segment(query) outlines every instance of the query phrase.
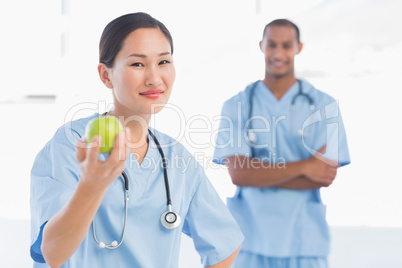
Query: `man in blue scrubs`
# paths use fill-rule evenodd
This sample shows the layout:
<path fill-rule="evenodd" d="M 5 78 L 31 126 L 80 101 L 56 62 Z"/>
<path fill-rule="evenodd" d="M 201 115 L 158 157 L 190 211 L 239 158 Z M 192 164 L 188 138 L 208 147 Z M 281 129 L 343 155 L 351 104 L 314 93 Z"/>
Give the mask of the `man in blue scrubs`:
<path fill-rule="evenodd" d="M 294 72 L 294 58 L 301 51 L 303 46 L 300 40 L 298 27 L 290 21 L 282 19 L 270 22 L 265 28 L 260 46 L 265 58 L 265 76 L 263 80 L 251 84 L 243 91 L 224 102 L 214 156 L 214 161 L 227 166 L 233 183 L 238 186 L 234 197 L 228 199 L 227 204 L 246 237 L 234 267 L 276 267 L 299 268 L 327 267 L 330 240 L 325 208 L 320 197 L 320 188 L 330 186 L 335 178 L 339 167 L 349 164 L 350 160 L 344 126 L 337 102 L 330 96 L 316 89 L 308 81 L 296 79 Z"/>

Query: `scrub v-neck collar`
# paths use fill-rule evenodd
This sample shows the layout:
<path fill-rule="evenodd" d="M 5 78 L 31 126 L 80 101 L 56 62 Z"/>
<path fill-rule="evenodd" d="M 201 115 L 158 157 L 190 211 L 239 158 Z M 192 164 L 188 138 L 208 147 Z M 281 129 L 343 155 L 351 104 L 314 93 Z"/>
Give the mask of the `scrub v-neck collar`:
<path fill-rule="evenodd" d="M 134 154 L 129 150 L 128 162 L 126 162 L 126 166 L 125 170 L 130 174 L 129 180 L 135 184 L 135 191 L 138 191 L 141 196 L 145 193 L 146 187 L 148 183 L 148 179 L 153 171 L 157 169 L 154 167 L 161 164 L 161 158 L 158 151 L 155 143 L 152 137 L 148 133 L 148 148 L 146 153 L 140 165 Z"/>
<path fill-rule="evenodd" d="M 261 89 L 257 91 L 263 94 L 260 96 L 264 99 L 268 99 L 270 103 L 275 104 L 280 104 L 284 103 L 295 95 L 296 91 L 297 91 L 299 86 L 297 81 L 284 93 L 282 97 L 278 100 L 271 90 L 264 84 L 262 80 L 260 80 L 259 83 L 260 84 L 258 88 L 260 88 Z"/>

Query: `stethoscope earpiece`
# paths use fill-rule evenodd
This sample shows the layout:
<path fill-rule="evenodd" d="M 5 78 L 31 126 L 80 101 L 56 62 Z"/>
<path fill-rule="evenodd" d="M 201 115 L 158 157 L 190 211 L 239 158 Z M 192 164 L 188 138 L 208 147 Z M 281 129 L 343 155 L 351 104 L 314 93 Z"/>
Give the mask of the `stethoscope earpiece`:
<path fill-rule="evenodd" d="M 118 243 L 117 241 L 113 241 L 113 242 L 107 245 L 103 242 L 99 242 L 99 244 L 98 244 L 100 248 L 104 248 L 113 249 L 117 248 L 119 244 Z"/>

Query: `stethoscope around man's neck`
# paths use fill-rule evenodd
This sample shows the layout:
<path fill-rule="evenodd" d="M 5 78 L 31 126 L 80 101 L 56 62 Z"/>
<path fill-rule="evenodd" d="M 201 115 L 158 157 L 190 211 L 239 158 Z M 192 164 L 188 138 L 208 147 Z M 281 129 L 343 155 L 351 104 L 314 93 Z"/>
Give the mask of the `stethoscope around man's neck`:
<path fill-rule="evenodd" d="M 314 113 L 315 107 L 314 102 L 310 95 L 303 92 L 302 80 L 297 79 L 298 85 L 298 92 L 292 99 L 290 109 L 291 109 L 290 114 L 290 123 L 292 127 L 292 134 L 297 135 L 309 136 L 311 133 L 301 133 L 295 130 L 295 107 L 296 101 L 298 97 L 303 97 L 307 99 L 309 106 L 310 114 Z M 252 121 L 253 107 L 253 99 L 256 87 L 258 86 L 259 82 L 255 82 L 250 90 L 249 99 L 248 123 L 248 138 L 251 144 L 251 157 L 254 158 L 255 156 L 254 144 L 256 143 L 257 139 L 257 135 L 254 133 L 252 125 L 253 119 Z"/>
<path fill-rule="evenodd" d="M 148 133 L 154 141 L 157 147 L 162 160 L 162 164 L 164 175 L 164 179 L 166 194 L 168 210 L 162 214 L 160 220 L 163 227 L 170 230 L 177 228 L 181 223 L 181 219 L 180 215 L 176 212 L 172 210 L 172 205 L 169 184 L 167 170 L 166 160 L 163 151 L 159 142 L 155 136 L 149 128 Z M 123 231 L 120 242 L 114 241 L 108 244 L 98 241 L 96 234 L 95 227 L 95 216 L 92 223 L 93 227 L 93 235 L 96 242 L 100 248 L 112 249 L 116 249 L 121 245 L 124 240 L 127 222 L 128 205 L 129 195 L 129 180 L 124 170 L 120 177 L 122 177 L 124 184 L 125 211 Z M 106 115 L 107 113 L 102 114 Z"/>

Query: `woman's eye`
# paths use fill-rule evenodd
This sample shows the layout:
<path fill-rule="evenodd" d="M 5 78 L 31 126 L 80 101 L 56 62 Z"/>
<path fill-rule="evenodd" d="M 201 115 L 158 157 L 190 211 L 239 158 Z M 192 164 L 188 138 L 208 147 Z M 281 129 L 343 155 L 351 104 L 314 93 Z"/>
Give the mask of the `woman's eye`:
<path fill-rule="evenodd" d="M 162 65 L 170 63 L 168 60 L 163 60 L 158 64 Z"/>
<path fill-rule="evenodd" d="M 131 64 L 131 66 L 137 67 L 141 67 L 145 66 L 141 63 L 138 62 L 136 63 Z"/>

